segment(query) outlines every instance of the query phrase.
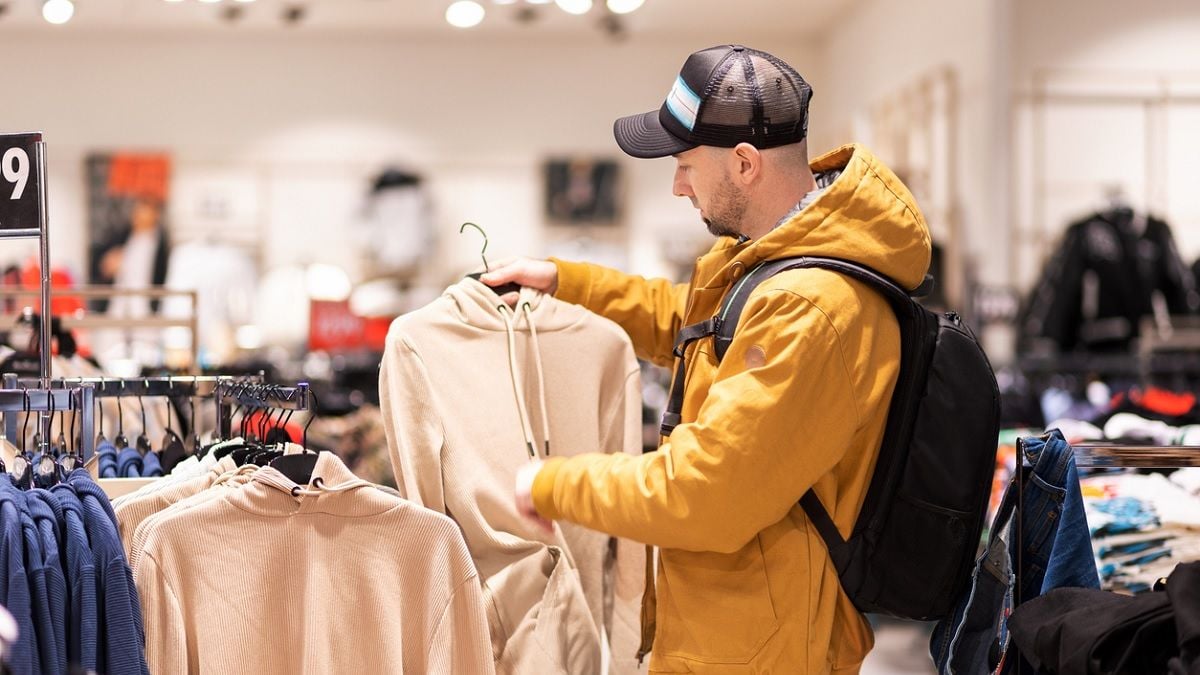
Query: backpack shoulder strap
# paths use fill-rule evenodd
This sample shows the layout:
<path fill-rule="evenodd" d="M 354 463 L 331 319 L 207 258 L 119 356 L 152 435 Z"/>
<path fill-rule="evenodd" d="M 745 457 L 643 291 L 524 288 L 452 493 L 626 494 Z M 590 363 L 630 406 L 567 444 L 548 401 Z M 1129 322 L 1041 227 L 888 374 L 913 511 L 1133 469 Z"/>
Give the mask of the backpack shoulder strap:
<path fill-rule="evenodd" d="M 715 357 L 720 361 L 730 346 L 741 315 L 753 290 L 765 280 L 783 271 L 804 268 L 820 268 L 840 273 L 863 282 L 879 291 L 899 315 L 913 312 L 914 302 L 909 292 L 889 278 L 864 265 L 836 258 L 802 256 L 765 261 L 756 266 L 740 280 L 726 296 L 716 319 L 714 342 Z M 917 292 L 927 292 L 932 283 L 932 278 L 927 276 Z"/>

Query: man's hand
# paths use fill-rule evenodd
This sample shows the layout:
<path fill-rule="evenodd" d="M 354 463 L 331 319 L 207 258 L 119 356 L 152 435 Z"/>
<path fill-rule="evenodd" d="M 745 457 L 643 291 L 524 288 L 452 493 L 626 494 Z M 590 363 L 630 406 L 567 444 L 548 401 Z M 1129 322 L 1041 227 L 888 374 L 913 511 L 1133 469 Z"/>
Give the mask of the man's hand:
<path fill-rule="evenodd" d="M 489 286 L 495 287 L 511 282 L 552 295 L 558 289 L 557 266 L 550 261 L 525 258 L 520 258 L 503 262 L 489 273 L 482 275 L 480 281 Z M 517 295 L 513 293 L 503 295 L 503 300 L 511 306 L 516 304 Z"/>
<path fill-rule="evenodd" d="M 532 497 L 532 489 L 535 478 L 543 463 L 540 459 L 520 468 L 516 476 L 515 487 L 515 500 L 518 513 L 529 520 L 540 529 L 549 534 L 553 534 L 554 530 L 553 523 L 539 515 L 535 509 Z"/>

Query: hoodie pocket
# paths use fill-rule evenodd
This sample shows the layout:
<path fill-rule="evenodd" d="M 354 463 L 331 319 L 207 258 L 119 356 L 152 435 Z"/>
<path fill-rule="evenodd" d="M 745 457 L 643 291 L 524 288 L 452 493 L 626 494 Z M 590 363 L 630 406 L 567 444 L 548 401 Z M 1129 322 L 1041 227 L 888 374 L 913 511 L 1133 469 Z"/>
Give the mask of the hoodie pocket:
<path fill-rule="evenodd" d="M 660 552 L 664 583 L 658 588 L 659 600 L 658 633 L 654 647 L 667 655 L 713 664 L 746 664 L 754 658 L 779 627 L 769 589 L 765 563 L 758 538 L 734 554 L 669 550 Z"/>
<path fill-rule="evenodd" d="M 513 564 L 488 579 L 484 585 L 495 662 L 499 675 L 596 673 L 600 672 L 600 642 L 599 633 L 585 600 L 577 571 L 571 567 L 562 551 L 556 547 L 548 547 Z"/>

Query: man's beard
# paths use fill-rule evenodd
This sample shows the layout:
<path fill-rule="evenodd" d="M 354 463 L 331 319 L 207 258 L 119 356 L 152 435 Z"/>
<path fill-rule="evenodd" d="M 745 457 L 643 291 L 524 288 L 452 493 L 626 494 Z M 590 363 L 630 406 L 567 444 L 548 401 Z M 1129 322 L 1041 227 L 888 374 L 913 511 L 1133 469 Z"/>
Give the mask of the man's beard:
<path fill-rule="evenodd" d="M 717 237 L 726 236 L 737 238 L 742 236 L 741 228 L 743 219 L 748 207 L 748 202 L 745 195 L 728 184 L 724 184 L 714 198 L 709 216 L 702 218 L 709 232 Z"/>

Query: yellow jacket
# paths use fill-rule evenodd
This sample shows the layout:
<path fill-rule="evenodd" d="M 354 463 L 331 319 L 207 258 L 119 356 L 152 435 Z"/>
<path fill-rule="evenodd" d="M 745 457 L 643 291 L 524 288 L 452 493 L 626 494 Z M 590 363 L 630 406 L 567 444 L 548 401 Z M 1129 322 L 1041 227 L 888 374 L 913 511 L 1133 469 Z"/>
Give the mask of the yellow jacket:
<path fill-rule="evenodd" d="M 641 456 L 592 454 L 548 461 L 535 480 L 532 497 L 540 514 L 660 547 L 651 672 L 678 673 L 797 673 L 854 672 L 874 642 L 869 626 L 844 593 L 822 541 L 796 501 L 812 486 L 845 537 L 855 521 L 873 470 L 899 365 L 899 329 L 883 296 L 861 283 L 827 270 L 806 269 L 784 272 L 762 283 L 748 299 L 732 344 L 720 365 L 713 355 L 711 337 L 694 342 L 685 354 L 687 376 L 682 421 L 656 451 Z M 813 161 L 814 173 L 840 169 L 842 173 L 812 205 L 758 240 L 740 243 L 725 237 L 698 260 L 690 285 L 625 275 L 599 266 L 558 261 L 558 297 L 581 305 L 618 323 L 629 333 L 638 356 L 671 367 L 673 343 L 679 328 L 713 317 L 730 286 L 759 261 L 808 254 L 860 261 L 911 289 L 920 283 L 930 261 L 930 234 L 912 196 L 897 177 L 861 146 L 850 144 Z"/>

